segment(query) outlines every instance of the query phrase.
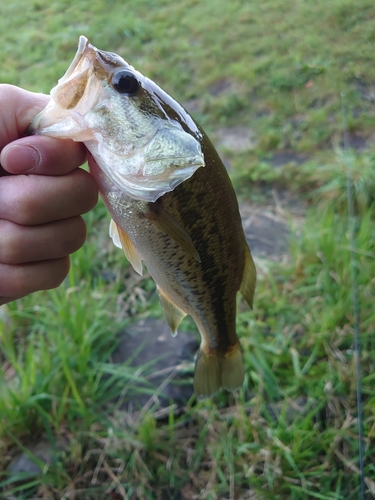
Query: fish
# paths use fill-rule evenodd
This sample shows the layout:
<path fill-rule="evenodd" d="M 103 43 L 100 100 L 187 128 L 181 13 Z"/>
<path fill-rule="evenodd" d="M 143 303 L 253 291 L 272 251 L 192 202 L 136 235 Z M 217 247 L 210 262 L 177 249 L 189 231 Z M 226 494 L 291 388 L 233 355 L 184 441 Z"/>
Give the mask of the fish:
<path fill-rule="evenodd" d="M 252 309 L 256 280 L 256 269 L 243 231 L 237 198 L 225 166 L 206 134 L 185 109 L 156 84 L 116 54 L 98 49 L 85 37 L 81 35 L 76 54 L 67 71 L 52 90 L 50 102 L 33 120 L 29 131 L 37 134 L 83 142 L 95 160 L 89 161 L 90 171 L 98 185 L 101 197 L 111 215 L 110 234 L 115 245 L 122 249 L 135 271 L 142 275 L 144 263 L 155 282 L 165 318 L 174 336 L 185 315 L 190 315 L 199 330 L 201 341 L 195 362 L 194 391 L 199 398 L 211 397 L 222 388 L 232 391 L 242 387 L 245 373 L 241 346 L 236 331 L 236 296 L 239 291 Z"/>

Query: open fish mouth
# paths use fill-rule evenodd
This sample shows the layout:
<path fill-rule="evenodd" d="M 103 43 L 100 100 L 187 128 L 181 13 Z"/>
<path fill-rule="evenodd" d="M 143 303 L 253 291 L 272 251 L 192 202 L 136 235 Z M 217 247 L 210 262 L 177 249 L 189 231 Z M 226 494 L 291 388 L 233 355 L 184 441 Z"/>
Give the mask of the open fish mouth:
<path fill-rule="evenodd" d="M 63 78 L 68 79 L 73 73 L 77 67 L 83 56 L 86 54 L 90 44 L 88 39 L 84 36 L 82 34 L 79 38 L 78 48 L 74 58 L 64 75 Z"/>

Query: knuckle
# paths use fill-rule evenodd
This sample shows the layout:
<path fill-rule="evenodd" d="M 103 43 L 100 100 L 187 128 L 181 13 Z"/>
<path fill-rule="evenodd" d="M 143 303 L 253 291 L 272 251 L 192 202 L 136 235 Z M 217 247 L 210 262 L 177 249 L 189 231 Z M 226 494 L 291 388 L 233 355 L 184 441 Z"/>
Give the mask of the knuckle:
<path fill-rule="evenodd" d="M 98 200 L 98 188 L 96 183 L 92 176 L 87 172 L 81 169 L 77 169 L 74 173 L 76 185 L 76 190 L 75 195 L 79 201 L 80 207 L 80 212 L 85 213 L 91 210 L 96 204 Z"/>
<path fill-rule="evenodd" d="M 19 224 L 26 225 L 33 224 L 41 209 L 41 204 L 40 199 L 37 195 L 38 191 L 35 185 L 27 175 L 18 175 L 10 179 L 11 184 L 10 185 L 6 195 L 6 199 L 10 220 Z"/>
<path fill-rule="evenodd" d="M 59 287 L 63 282 L 69 272 L 70 266 L 70 260 L 69 255 L 56 260 L 52 262 L 53 270 L 54 271 L 47 279 L 42 289 L 51 289 Z"/>
<path fill-rule="evenodd" d="M 25 265 L 8 265 L 0 264 L 0 301 L 8 302 L 10 297 L 18 298 L 25 296 L 38 290 L 44 290 L 56 288 L 61 285 L 68 273 L 70 268 L 70 260 L 68 256 L 58 259 Z"/>
<path fill-rule="evenodd" d="M 19 198 L 19 216 L 21 220 L 19 223 L 21 224 L 30 225 L 34 224 L 38 221 L 42 213 L 48 211 L 48 207 L 44 206 L 43 201 L 43 191 L 39 189 L 39 181 L 42 179 L 38 179 L 34 175 L 32 179 L 33 182 L 26 182 L 29 180 L 27 178 L 24 182 L 24 189 L 22 194 Z"/>
<path fill-rule="evenodd" d="M 78 216 L 70 219 L 66 228 L 66 237 L 62 241 L 62 255 L 68 255 L 76 251 L 81 248 L 85 241 L 86 237 L 86 225 L 82 217 Z"/>
<path fill-rule="evenodd" d="M 3 297 L 20 297 L 32 292 L 33 290 L 29 279 L 28 278 L 28 270 L 25 266 L 14 265 L 0 264 L 0 274 L 1 278 L 0 289 L 0 295 Z"/>
<path fill-rule="evenodd" d="M 0 228 L 1 237 L 0 242 L 0 262 L 9 265 L 19 263 L 21 245 L 17 233 L 16 226 L 10 222 L 6 221 L 1 221 Z"/>

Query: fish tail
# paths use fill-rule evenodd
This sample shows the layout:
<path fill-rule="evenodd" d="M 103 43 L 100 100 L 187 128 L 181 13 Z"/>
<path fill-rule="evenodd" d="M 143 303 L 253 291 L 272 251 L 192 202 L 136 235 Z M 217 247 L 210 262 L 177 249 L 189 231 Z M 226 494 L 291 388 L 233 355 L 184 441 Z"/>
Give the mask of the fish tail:
<path fill-rule="evenodd" d="M 244 369 L 243 360 L 240 343 L 238 341 L 225 356 L 222 360 L 222 368 L 221 372 L 222 380 L 222 386 L 229 391 L 233 391 L 237 389 L 242 386 L 244 379 Z"/>
<path fill-rule="evenodd" d="M 197 355 L 194 378 L 194 388 L 195 392 L 198 397 L 210 397 L 222 387 L 230 391 L 237 389 L 243 384 L 244 376 L 244 371 L 242 355 L 239 342 L 231 348 L 230 351 L 220 356 L 214 350 L 207 353 L 199 350 Z"/>
<path fill-rule="evenodd" d="M 194 377 L 194 391 L 198 397 L 209 397 L 216 393 L 221 388 L 221 374 L 219 357 L 214 352 L 206 353 L 200 349 L 197 354 Z"/>

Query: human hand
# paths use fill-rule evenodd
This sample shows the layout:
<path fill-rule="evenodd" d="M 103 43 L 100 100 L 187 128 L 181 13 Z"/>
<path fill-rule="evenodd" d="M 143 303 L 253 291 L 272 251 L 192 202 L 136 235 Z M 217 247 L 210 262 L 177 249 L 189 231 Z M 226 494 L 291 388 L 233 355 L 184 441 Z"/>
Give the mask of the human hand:
<path fill-rule="evenodd" d="M 69 255 L 77 250 L 83 245 L 86 235 L 86 226 L 80 215 L 92 209 L 97 201 L 97 185 L 89 173 L 78 168 L 86 159 L 86 148 L 80 143 L 41 136 L 25 136 L 26 130 L 34 116 L 48 103 L 48 96 L 29 92 L 11 85 L 0 85 L 0 305 L 22 297 L 37 290 L 53 288 L 59 286 L 68 273 L 70 264 Z"/>

